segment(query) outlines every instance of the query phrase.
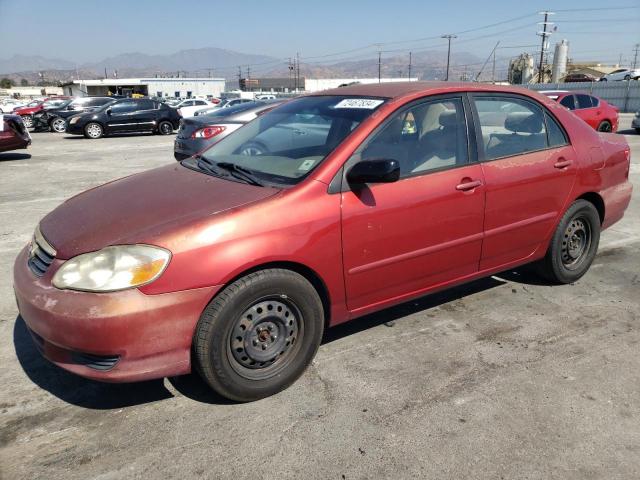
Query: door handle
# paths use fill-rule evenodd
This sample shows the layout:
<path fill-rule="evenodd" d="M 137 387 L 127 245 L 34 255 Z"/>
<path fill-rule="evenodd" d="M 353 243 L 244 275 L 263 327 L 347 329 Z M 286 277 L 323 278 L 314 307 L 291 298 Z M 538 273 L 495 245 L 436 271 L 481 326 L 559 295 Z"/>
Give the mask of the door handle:
<path fill-rule="evenodd" d="M 563 169 L 571 165 L 572 164 L 572 160 L 567 160 L 563 158 L 560 158 L 554 165 L 554 167 L 558 169 Z"/>
<path fill-rule="evenodd" d="M 478 180 L 473 181 L 469 179 L 463 179 L 463 182 L 459 184 L 456 186 L 456 190 L 461 191 L 467 191 L 472 190 L 482 185 L 482 181 Z"/>

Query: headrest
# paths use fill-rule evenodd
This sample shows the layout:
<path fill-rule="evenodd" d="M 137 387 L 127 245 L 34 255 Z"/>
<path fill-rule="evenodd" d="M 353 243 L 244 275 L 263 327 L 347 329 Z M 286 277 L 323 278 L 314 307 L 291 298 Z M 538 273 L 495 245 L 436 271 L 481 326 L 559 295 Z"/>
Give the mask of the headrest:
<path fill-rule="evenodd" d="M 526 133 L 530 133 L 532 134 L 541 132 L 543 128 L 543 123 L 542 116 L 534 113 L 520 112 L 509 113 L 505 120 L 504 126 L 506 130 L 513 132 Z"/>
<path fill-rule="evenodd" d="M 445 127 L 452 127 L 457 125 L 457 116 L 455 110 L 447 110 L 442 112 L 439 116 L 439 122 L 440 126 Z"/>

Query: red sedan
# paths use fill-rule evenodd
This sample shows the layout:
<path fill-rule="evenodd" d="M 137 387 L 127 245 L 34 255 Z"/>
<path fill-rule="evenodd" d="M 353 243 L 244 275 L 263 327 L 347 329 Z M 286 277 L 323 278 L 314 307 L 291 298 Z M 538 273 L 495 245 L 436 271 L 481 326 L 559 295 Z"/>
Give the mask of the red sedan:
<path fill-rule="evenodd" d="M 33 125 L 33 115 L 38 112 L 46 108 L 53 108 L 62 105 L 67 100 L 71 98 L 67 96 L 58 96 L 47 98 L 42 101 L 34 101 L 23 107 L 15 109 L 12 113 L 21 116 L 27 128 L 31 128 Z"/>
<path fill-rule="evenodd" d="M 0 114 L 0 152 L 3 152 L 20 149 L 26 149 L 31 143 L 31 138 L 20 116 L 11 114 Z"/>
<path fill-rule="evenodd" d="M 630 150 L 622 136 L 598 134 L 560 105 L 534 92 L 510 87 L 465 84 L 412 82 L 349 86 L 294 99 L 255 119 L 198 156 L 103 185 L 72 197 L 40 221 L 31 243 L 21 251 L 14 265 L 14 284 L 19 310 L 43 355 L 59 366 L 86 377 L 106 381 L 134 381 L 198 371 L 211 387 L 228 398 L 246 402 L 276 393 L 296 380 L 315 356 L 324 329 L 438 290 L 533 262 L 551 283 L 575 282 L 587 272 L 596 254 L 601 231 L 621 219 L 631 199 Z"/>
<path fill-rule="evenodd" d="M 593 128 L 601 132 L 616 132 L 618 128 L 618 118 L 619 112 L 618 108 L 597 97 L 585 93 L 564 91 L 542 91 L 543 94 L 556 101 L 570 110 Z"/>

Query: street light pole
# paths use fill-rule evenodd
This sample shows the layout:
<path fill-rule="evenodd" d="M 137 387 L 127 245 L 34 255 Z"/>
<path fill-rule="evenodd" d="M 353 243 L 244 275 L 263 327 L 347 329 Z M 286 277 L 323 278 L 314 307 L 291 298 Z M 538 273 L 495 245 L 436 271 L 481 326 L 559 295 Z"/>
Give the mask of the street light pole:
<path fill-rule="evenodd" d="M 453 34 L 449 34 L 445 35 L 442 35 L 441 38 L 449 40 L 448 41 L 448 48 L 447 59 L 446 76 L 445 81 L 448 81 L 449 79 L 450 56 L 451 50 L 451 41 L 453 38 L 457 38 L 457 36 Z"/>

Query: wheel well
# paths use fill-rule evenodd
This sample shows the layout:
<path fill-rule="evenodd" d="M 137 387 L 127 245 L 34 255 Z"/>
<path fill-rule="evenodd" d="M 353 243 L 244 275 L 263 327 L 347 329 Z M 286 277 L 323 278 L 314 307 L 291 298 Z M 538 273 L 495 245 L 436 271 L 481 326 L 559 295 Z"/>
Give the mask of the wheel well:
<path fill-rule="evenodd" d="M 604 202 L 601 196 L 594 192 L 588 192 L 577 198 L 579 199 L 583 199 L 593 204 L 598 212 L 601 224 L 604 222 L 605 214 L 605 207 Z"/>
<path fill-rule="evenodd" d="M 320 297 L 323 307 L 325 319 L 325 328 L 329 326 L 331 304 L 330 299 L 329 292 L 322 278 L 313 270 L 305 265 L 295 262 L 284 261 L 280 262 L 272 262 L 256 266 L 248 270 L 242 272 L 227 282 L 224 287 L 253 272 L 274 268 L 279 268 L 293 271 L 301 275 L 310 282 Z"/>

